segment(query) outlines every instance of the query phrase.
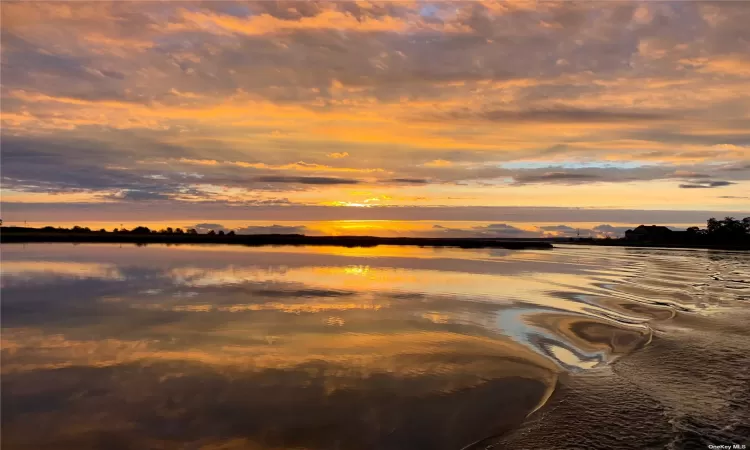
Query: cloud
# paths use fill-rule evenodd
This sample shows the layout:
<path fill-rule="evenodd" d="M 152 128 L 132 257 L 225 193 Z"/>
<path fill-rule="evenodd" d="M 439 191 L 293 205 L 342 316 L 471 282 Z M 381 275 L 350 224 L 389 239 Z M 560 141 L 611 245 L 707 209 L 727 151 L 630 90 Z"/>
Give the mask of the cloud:
<path fill-rule="evenodd" d="M 190 184 L 197 179 L 187 180 L 178 173 L 170 173 L 167 177 L 156 167 L 139 167 L 137 171 L 129 167 L 137 154 L 127 146 L 122 147 L 93 140 L 75 139 L 51 139 L 44 137 L 29 137 L 3 136 L 2 173 L 4 186 L 20 191 L 48 193 L 85 192 L 99 193 L 104 198 L 110 200 L 140 200 L 164 198 L 194 192 Z M 170 147 L 151 142 L 150 151 L 158 154 Z M 131 143 L 127 136 L 119 136 L 126 142 Z"/>
<path fill-rule="evenodd" d="M 732 183 L 750 179 L 750 171 L 738 166 L 716 165 L 700 164 L 676 166 L 651 164 L 620 167 L 614 162 L 604 161 L 592 166 L 581 163 L 565 163 L 552 160 L 536 162 L 532 168 L 510 168 L 509 161 L 481 161 L 473 153 L 461 164 L 427 168 L 422 164 L 396 164 L 389 158 L 371 160 L 369 167 L 356 161 L 348 168 L 334 167 L 316 162 L 303 162 L 293 155 L 293 162 L 246 162 L 249 158 L 219 144 L 211 147 L 212 158 L 203 157 L 203 149 L 162 143 L 152 136 L 142 136 L 131 131 L 109 130 L 90 134 L 90 140 L 81 139 L 77 133 L 62 134 L 53 139 L 43 136 L 3 136 L 3 186 L 18 191 L 44 193 L 89 192 L 107 200 L 146 199 L 146 192 L 155 200 L 165 196 L 175 199 L 228 199 L 233 196 L 235 201 L 247 201 L 249 192 L 285 192 L 285 198 L 315 186 L 375 185 L 380 186 L 443 184 L 462 182 L 492 182 L 493 186 L 502 185 L 546 184 L 571 185 L 591 182 L 616 183 L 681 178 L 721 177 Z M 370 178 L 331 177 L 327 174 L 366 174 Z M 460 154 L 445 152 L 452 158 L 460 158 Z M 296 176 L 301 173 L 310 173 L 309 177 Z M 524 167 L 527 163 L 519 162 L 516 166 Z M 125 196 L 121 191 L 134 193 Z"/>
<path fill-rule="evenodd" d="M 697 181 L 690 184 L 680 184 L 679 187 L 685 189 L 697 189 L 708 188 L 723 187 L 735 184 L 737 183 L 726 181 Z"/>
<path fill-rule="evenodd" d="M 539 226 L 532 229 L 524 229 L 513 225 L 501 223 L 465 228 L 456 228 L 434 225 L 433 232 L 425 234 L 432 236 L 460 237 L 517 238 L 543 238 L 586 237 L 621 237 L 626 230 L 634 227 L 616 226 L 601 224 L 592 228 L 582 227 L 576 227 L 564 224 L 548 225 Z"/>
<path fill-rule="evenodd" d="M 321 30 L 328 29 L 345 31 L 346 30 L 361 32 L 402 32 L 413 25 L 392 17 L 363 17 L 357 18 L 345 12 L 327 8 L 319 11 L 316 15 L 281 18 L 265 14 L 249 17 L 238 17 L 231 15 L 211 13 L 182 9 L 181 14 L 182 22 L 169 24 L 165 30 L 169 32 L 175 32 L 196 30 L 255 36 L 298 30 Z"/>
<path fill-rule="evenodd" d="M 475 227 L 472 229 L 480 231 L 483 233 L 500 236 L 533 236 L 537 234 L 536 232 L 522 229 L 514 226 L 503 223 L 497 224 L 491 224 L 484 227 Z"/>
<path fill-rule="evenodd" d="M 432 231 L 418 233 L 427 237 L 441 237 L 490 238 L 512 237 L 516 238 L 527 237 L 541 237 L 543 233 L 533 230 L 527 230 L 519 228 L 515 226 L 503 223 L 485 225 L 466 228 L 456 228 L 439 225 L 434 225 Z"/>
<path fill-rule="evenodd" d="M 320 172 L 362 172 L 366 173 L 383 172 L 381 168 L 364 168 L 336 167 L 315 163 L 308 163 L 304 161 L 297 161 L 292 163 L 276 165 L 259 162 L 251 163 L 243 161 L 220 161 L 209 159 L 195 159 L 181 158 L 176 161 L 182 164 L 205 166 L 234 166 L 244 168 L 274 171 L 297 171 Z"/>
<path fill-rule="evenodd" d="M 235 231 L 238 234 L 306 234 L 308 231 L 307 227 L 302 225 L 296 226 L 286 226 L 273 224 L 269 226 L 251 226 L 236 228 Z"/>
<path fill-rule="evenodd" d="M 598 175 L 587 173 L 554 171 L 556 172 L 532 173 L 521 173 L 513 176 L 515 184 L 550 183 L 574 184 L 588 182 L 602 179 Z"/>
<path fill-rule="evenodd" d="M 566 225 L 553 225 L 549 226 L 544 226 L 538 227 L 541 229 L 545 231 L 566 232 L 574 232 L 577 230 L 576 229 Z"/>
<path fill-rule="evenodd" d="M 110 195 L 105 197 L 114 200 L 131 200 L 135 201 L 148 200 L 166 200 L 170 198 L 169 196 L 162 193 L 156 192 L 151 192 L 140 190 L 130 189 L 126 189 Z"/>
<path fill-rule="evenodd" d="M 633 227 L 618 226 L 614 226 L 607 224 L 602 224 L 594 227 L 593 226 L 593 230 L 606 236 L 615 237 L 620 237 L 624 236 L 625 231 Z"/>
<path fill-rule="evenodd" d="M 277 221 L 334 220 L 464 221 L 534 223 L 636 223 L 704 223 L 707 217 L 722 217 L 739 215 L 730 208 L 706 210 L 659 210 L 561 207 L 457 206 L 426 206 L 352 208 L 302 205 L 259 205 L 210 201 L 171 201 L 169 209 L 158 203 L 138 203 L 136 211 L 132 204 L 112 202 L 102 203 L 68 202 L 28 203 L 3 200 L 3 219 L 9 222 L 16 221 L 45 222 L 52 216 L 61 221 L 96 221 L 104 217 L 110 221 L 132 220 L 134 212 L 157 221 L 174 220 L 175 218 L 201 220 L 207 216 L 220 217 L 225 220 L 262 220 Z"/>
<path fill-rule="evenodd" d="M 712 176 L 708 174 L 707 174 L 688 171 L 682 170 L 676 170 L 673 175 L 677 178 L 685 178 L 698 179 L 709 178 Z"/>
<path fill-rule="evenodd" d="M 723 180 L 741 190 L 750 178 L 750 138 L 746 127 L 750 88 L 746 42 L 750 10 L 730 3 L 628 4 L 546 3 L 542 5 L 478 3 L 365 3 L 205 2 L 187 6 L 177 3 L 57 3 L 53 9 L 35 2 L 11 2 L 3 6 L 2 187 L 21 199 L 53 203 L 86 194 L 93 202 L 128 203 L 207 201 L 261 205 L 279 196 L 291 203 L 357 203 L 347 184 L 393 197 L 397 204 L 441 206 L 463 197 L 468 205 L 559 204 L 632 208 L 636 199 L 652 202 L 648 207 L 671 208 L 677 182 L 691 188 L 721 187 L 693 180 Z M 744 206 L 694 189 L 692 199 L 681 198 L 679 208 L 740 209 Z M 640 167 L 581 167 L 589 162 L 640 162 Z M 531 169 L 502 167 L 506 163 L 546 163 Z M 408 183 L 415 194 L 397 199 L 394 193 Z M 582 197 L 579 188 L 597 182 L 597 192 Z M 328 165 L 344 157 L 348 167 Z"/>
<path fill-rule="evenodd" d="M 285 225 L 253 226 L 230 228 L 218 223 L 198 223 L 189 228 L 194 228 L 200 233 L 206 233 L 212 230 L 216 232 L 221 231 L 228 232 L 233 231 L 237 234 L 243 235 L 266 234 L 306 234 L 309 232 L 306 226 L 300 225 L 289 226 Z"/>
<path fill-rule="evenodd" d="M 216 231 L 214 232 L 223 231 L 225 232 L 230 231 L 222 225 L 217 223 L 199 223 L 187 228 L 191 228 L 195 229 L 198 233 L 204 234 L 210 231 Z"/>
<path fill-rule="evenodd" d="M 388 183 L 409 184 L 427 184 L 431 181 L 427 179 L 417 178 L 393 178 L 384 181 Z"/>
<path fill-rule="evenodd" d="M 362 181 L 348 178 L 326 177 L 315 177 L 285 176 L 262 176 L 255 179 L 257 181 L 267 183 L 299 184 L 322 185 L 345 185 L 358 184 Z"/>
<path fill-rule="evenodd" d="M 446 118 L 453 120 L 483 120 L 495 122 L 526 122 L 549 123 L 594 123 L 627 122 L 660 121 L 672 118 L 674 113 L 641 111 L 621 111 L 585 109 L 555 108 L 551 109 L 525 110 L 510 110 L 468 111 L 455 111 L 447 114 Z"/>
<path fill-rule="evenodd" d="M 450 161 L 445 160 L 441 159 L 436 159 L 423 164 L 426 167 L 449 167 L 453 165 L 454 164 Z"/>
<path fill-rule="evenodd" d="M 554 225 L 542 226 L 538 228 L 544 231 L 544 236 L 549 237 L 597 237 L 601 238 L 606 237 L 620 237 L 624 236 L 624 232 L 629 229 L 633 228 L 633 226 L 615 226 L 608 224 L 603 224 L 597 225 L 591 228 L 585 227 L 575 227 L 568 225 L 558 224 L 560 225 Z"/>
<path fill-rule="evenodd" d="M 727 166 L 722 168 L 722 170 L 727 171 L 750 171 L 750 163 L 746 163 L 748 164 L 735 164 Z"/>

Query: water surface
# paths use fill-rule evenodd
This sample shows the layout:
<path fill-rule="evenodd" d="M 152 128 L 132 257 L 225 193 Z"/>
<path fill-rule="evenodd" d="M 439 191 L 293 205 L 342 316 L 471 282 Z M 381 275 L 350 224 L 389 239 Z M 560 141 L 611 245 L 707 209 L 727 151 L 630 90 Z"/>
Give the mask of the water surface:
<path fill-rule="evenodd" d="M 750 296 L 750 254 L 737 252 L 563 246 L 552 250 L 475 250 L 380 247 L 364 249 L 328 248 L 244 248 L 213 246 L 18 244 L 2 246 L 2 435 L 4 448 L 407 449 L 460 449 L 475 442 L 474 448 L 680 448 L 741 442 L 750 434 L 746 420 L 750 415 L 750 335 L 747 329 Z"/>

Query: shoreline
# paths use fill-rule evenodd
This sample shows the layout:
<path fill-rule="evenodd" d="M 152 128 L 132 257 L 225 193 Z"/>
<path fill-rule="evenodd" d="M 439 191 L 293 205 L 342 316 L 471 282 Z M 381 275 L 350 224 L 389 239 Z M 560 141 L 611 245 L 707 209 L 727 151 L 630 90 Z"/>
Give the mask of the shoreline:
<path fill-rule="evenodd" d="M 732 251 L 746 251 L 750 250 L 750 244 L 738 244 L 734 245 L 728 244 L 714 244 L 692 243 L 676 243 L 640 242 L 634 242 L 613 240 L 609 241 L 605 240 L 595 240 L 593 241 L 578 241 L 558 242 L 559 244 L 574 245 L 584 245 L 610 247 L 650 248 L 681 249 L 727 250 Z"/>
<path fill-rule="evenodd" d="M 437 238 L 415 237 L 339 236 L 310 236 L 299 234 L 266 234 L 246 235 L 134 233 L 50 231 L 25 228 L 9 227 L 0 229 L 0 243 L 123 243 L 140 245 L 155 244 L 216 244 L 258 246 L 328 246 L 351 247 L 374 247 L 380 245 L 459 248 L 548 249 L 554 248 L 553 244 L 565 245 L 644 248 L 724 250 L 733 251 L 750 251 L 750 244 L 745 243 L 733 244 L 717 244 L 693 242 L 640 242 L 621 239 L 585 239 L 576 240 L 529 238 Z"/>
<path fill-rule="evenodd" d="M 404 237 L 342 236 L 312 236 L 289 234 L 241 235 L 227 236 L 214 235 L 160 234 L 129 234 L 92 232 L 88 233 L 31 232 L 3 231 L 0 235 L 0 243 L 112 243 L 149 244 L 215 244 L 257 246 L 329 246 L 352 247 L 374 247 L 380 245 L 415 246 L 426 247 L 454 247 L 470 249 L 487 248 L 519 249 L 550 249 L 554 248 L 550 242 L 480 238 L 426 238 Z"/>

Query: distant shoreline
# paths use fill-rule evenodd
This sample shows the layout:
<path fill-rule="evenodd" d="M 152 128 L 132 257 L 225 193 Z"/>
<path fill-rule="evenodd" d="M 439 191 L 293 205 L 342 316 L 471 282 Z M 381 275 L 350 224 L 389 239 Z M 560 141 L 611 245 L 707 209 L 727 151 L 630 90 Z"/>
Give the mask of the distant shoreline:
<path fill-rule="evenodd" d="M 351 247 L 373 247 L 381 245 L 458 248 L 553 249 L 553 244 L 608 246 L 640 248 L 701 249 L 748 251 L 750 247 L 749 243 L 728 244 L 692 242 L 641 242 L 624 239 L 569 238 L 570 239 L 552 238 L 441 238 L 407 237 L 345 236 L 310 236 L 299 234 L 267 234 L 245 235 L 196 234 L 180 233 L 166 234 L 157 232 L 147 233 L 93 231 L 48 230 L 20 227 L 2 227 L 0 231 L 0 243 L 122 243 L 142 245 L 153 244 L 217 244 L 255 246 L 328 246 Z"/>
<path fill-rule="evenodd" d="M 380 245 L 416 246 L 425 247 L 492 248 L 515 249 L 549 249 L 554 248 L 550 242 L 481 238 L 432 238 L 398 237 L 348 236 L 311 236 L 292 234 L 237 235 L 179 234 L 135 234 L 91 231 L 85 233 L 44 231 L 24 229 L 18 230 L 3 228 L 0 234 L 0 243 L 121 243 L 144 244 L 218 244 L 256 246 L 330 246 L 353 247 L 374 247 Z"/>
<path fill-rule="evenodd" d="M 718 250 L 725 250 L 746 251 L 750 250 L 750 244 L 741 244 L 733 245 L 729 244 L 683 243 L 635 242 L 622 239 L 594 239 L 588 240 L 560 242 L 560 244 L 577 245 L 608 246 L 619 247 L 642 248 L 657 248 L 680 249 L 695 249 Z"/>

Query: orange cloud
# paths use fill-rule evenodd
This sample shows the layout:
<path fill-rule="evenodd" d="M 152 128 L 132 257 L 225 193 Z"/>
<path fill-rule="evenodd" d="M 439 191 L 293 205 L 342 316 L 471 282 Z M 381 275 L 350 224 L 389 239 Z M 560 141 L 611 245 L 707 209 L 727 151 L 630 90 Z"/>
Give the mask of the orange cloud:
<path fill-rule="evenodd" d="M 261 163 L 251 163 L 240 161 L 224 161 L 181 158 L 178 161 L 185 164 L 210 166 L 223 165 L 231 165 L 239 167 L 272 170 L 310 171 L 313 172 L 344 172 L 361 173 L 388 172 L 380 168 L 361 168 L 335 167 L 313 163 L 307 163 L 303 161 L 288 164 L 276 165 Z M 147 161 L 140 161 L 145 163 Z"/>
<path fill-rule="evenodd" d="M 449 167 L 453 165 L 453 163 L 449 161 L 445 160 L 438 159 L 425 163 L 426 164 L 422 164 L 427 167 Z"/>
<path fill-rule="evenodd" d="M 410 24 L 406 21 L 388 16 L 381 18 L 366 18 L 359 19 L 345 12 L 330 10 L 311 17 L 305 17 L 295 20 L 280 19 L 267 14 L 263 14 L 246 18 L 239 18 L 232 16 L 203 12 L 196 12 L 183 9 L 180 13 L 183 23 L 171 23 L 166 27 L 166 31 L 176 31 L 195 28 L 205 30 L 252 35 L 262 35 L 292 30 L 328 29 L 347 30 L 362 32 L 402 32 L 410 28 Z"/>
<path fill-rule="evenodd" d="M 178 160 L 180 163 L 198 165 L 214 166 L 219 164 L 219 162 L 215 160 L 202 160 L 194 159 L 182 158 Z"/>

